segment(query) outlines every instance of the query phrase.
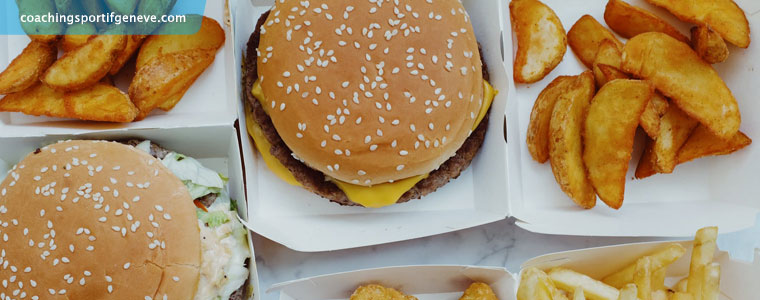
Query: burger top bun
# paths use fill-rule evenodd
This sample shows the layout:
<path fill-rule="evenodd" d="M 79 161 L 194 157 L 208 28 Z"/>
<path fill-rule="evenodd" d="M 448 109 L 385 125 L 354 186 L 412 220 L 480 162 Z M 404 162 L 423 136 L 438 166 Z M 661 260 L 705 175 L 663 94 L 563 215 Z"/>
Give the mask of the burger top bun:
<path fill-rule="evenodd" d="M 67 141 L 45 147 L 30 154 L 15 167 L 0 185 L 0 264 L 1 291 L 7 297 L 29 299 L 149 299 L 193 299 L 199 278 L 200 241 L 198 224 L 192 199 L 182 182 L 153 157 L 133 147 L 111 142 L 87 141 Z"/>
<path fill-rule="evenodd" d="M 454 155 L 471 132 L 483 99 L 483 81 L 478 46 L 469 17 L 459 0 L 387 1 L 318 0 L 314 1 L 277 1 L 261 30 L 258 61 L 258 73 L 265 98 L 264 104 L 279 134 L 297 158 L 330 177 L 346 182 L 361 185 L 374 185 L 430 172 Z"/>

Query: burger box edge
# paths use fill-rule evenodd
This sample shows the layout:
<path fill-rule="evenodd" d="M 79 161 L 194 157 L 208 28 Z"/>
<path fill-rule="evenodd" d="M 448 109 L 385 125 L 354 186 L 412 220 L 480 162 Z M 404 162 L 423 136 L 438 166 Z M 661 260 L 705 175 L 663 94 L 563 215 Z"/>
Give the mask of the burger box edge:
<path fill-rule="evenodd" d="M 195 127 L 159 129 L 111 130 L 78 134 L 69 134 L 17 137 L 0 137 L 0 168 L 0 181 L 5 177 L 8 170 L 27 155 L 38 148 L 61 140 L 76 139 L 100 139 L 105 140 L 128 139 L 143 139 L 150 140 L 170 150 L 196 158 L 205 166 L 226 175 L 229 179 L 228 185 L 231 198 L 237 202 L 239 214 L 244 222 L 247 218 L 247 205 L 245 197 L 240 150 L 237 132 L 232 126 L 219 125 Z M 259 300 L 260 289 L 251 232 L 247 231 L 248 242 L 251 253 L 251 258 L 249 264 L 249 289 L 253 291 L 252 300 Z M 14 145 L 8 148 L 4 145 Z"/>
<path fill-rule="evenodd" d="M 673 242 L 646 242 L 584 249 L 547 254 L 530 259 L 521 266 L 521 270 L 514 274 L 503 268 L 474 266 L 424 265 L 376 268 L 317 276 L 276 284 L 267 289 L 266 293 L 279 292 L 281 300 L 299 299 L 303 300 L 320 299 L 347 299 L 359 285 L 375 283 L 394 288 L 422 299 L 457 299 L 472 281 L 481 281 L 490 285 L 500 300 L 515 300 L 522 270 L 532 266 L 541 269 L 564 266 L 596 278 L 604 274 L 613 272 L 642 256 Z M 722 299 L 748 299 L 760 292 L 760 287 L 755 284 L 760 278 L 760 249 L 756 249 L 754 262 L 732 260 L 725 251 L 716 251 L 715 260 L 721 264 L 721 285 Z M 677 241 L 689 250 L 669 268 L 666 283 L 673 284 L 688 273 L 692 241 Z"/>
<path fill-rule="evenodd" d="M 0 112 L 0 136 L 38 136 L 48 134 L 75 134 L 122 129 L 131 130 L 135 129 L 176 128 L 191 126 L 213 126 L 233 123 L 236 118 L 238 97 L 234 93 L 236 84 L 234 74 L 227 71 L 234 62 L 233 51 L 234 42 L 231 27 L 225 24 L 224 1 L 207 0 L 204 15 L 216 20 L 225 31 L 225 44 L 216 54 L 215 60 L 196 80 L 186 92 L 180 102 L 171 111 L 166 112 L 156 109 L 144 120 L 131 123 L 103 123 L 46 117 L 28 116 L 20 113 Z M 22 35 L 0 36 L 0 71 L 4 69 L 28 44 L 29 37 Z M 124 91 L 128 88 L 131 78 L 126 70 L 114 77 L 115 85 Z M 218 101 L 225 101 L 222 105 Z M 5 96 L 0 95 L 0 100 Z"/>
<path fill-rule="evenodd" d="M 643 180 L 632 180 L 643 142 L 643 133 L 638 133 L 626 183 L 626 197 L 623 207 L 618 211 L 608 208 L 600 200 L 594 209 L 586 211 L 577 207 L 560 189 L 553 176 L 549 163 L 539 164 L 532 160 L 526 149 L 525 136 L 531 109 L 538 93 L 552 80 L 560 75 L 575 75 L 586 70 L 569 47 L 562 62 L 541 81 L 530 85 L 518 85 L 510 92 L 507 110 L 508 160 L 510 208 L 518 226 L 533 232 L 549 234 L 597 236 L 653 236 L 682 237 L 691 235 L 696 229 L 706 226 L 719 225 L 723 233 L 735 231 L 753 226 L 760 208 L 760 202 L 753 201 L 760 192 L 760 187 L 753 180 L 760 165 L 760 147 L 753 145 L 727 156 L 704 158 L 678 166 L 673 174 L 659 174 Z M 760 59 L 760 46 L 755 38 L 748 50 L 729 46 L 731 54 L 726 62 L 713 65 L 737 98 L 743 116 L 741 130 L 751 138 L 760 135 L 760 120 L 752 117 L 760 114 L 760 103 L 753 101 L 760 88 L 754 81 L 757 75 L 754 69 Z M 590 5 L 579 5 L 571 1 L 545 0 L 541 2 L 554 9 L 567 31 L 583 14 L 589 14 L 606 27 L 603 15 L 606 1 L 599 0 Z M 654 12 L 687 34 L 690 25 L 681 22 L 664 10 L 653 7 L 642 0 L 626 1 Z M 760 32 L 760 14 L 750 14 L 760 9 L 760 3 L 746 0 L 737 1 L 747 14 L 753 34 Z M 512 77 L 512 60 L 517 47 L 510 30 L 504 30 L 504 50 L 512 54 L 505 57 L 508 73 Z M 502 14 L 506 24 L 510 24 L 509 8 L 505 4 Z"/>
<path fill-rule="evenodd" d="M 482 1 L 464 1 L 474 26 L 488 66 L 492 85 L 500 91 L 492 105 L 488 131 L 484 144 L 470 167 L 456 180 L 420 200 L 374 210 L 352 207 L 340 207 L 302 189 L 290 186 L 276 178 L 258 157 L 252 141 L 247 137 L 244 112 L 241 100 L 238 105 L 243 155 L 246 175 L 251 229 L 257 233 L 297 251 L 312 252 L 346 249 L 412 239 L 454 231 L 502 220 L 508 216 L 508 204 L 504 197 L 506 193 L 505 156 L 506 146 L 503 139 L 503 117 L 509 80 L 504 69 L 501 50 L 501 19 L 499 7 L 503 1 L 494 0 Z M 241 66 L 242 52 L 259 16 L 271 7 L 255 5 L 249 0 L 230 0 L 235 32 L 235 52 L 236 66 Z M 361 223 L 361 227 L 353 225 Z"/>

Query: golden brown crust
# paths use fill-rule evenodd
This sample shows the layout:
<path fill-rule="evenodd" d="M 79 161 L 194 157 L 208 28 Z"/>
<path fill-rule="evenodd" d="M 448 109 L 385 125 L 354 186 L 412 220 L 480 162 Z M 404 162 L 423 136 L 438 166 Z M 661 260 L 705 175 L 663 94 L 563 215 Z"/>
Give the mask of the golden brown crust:
<path fill-rule="evenodd" d="M 514 64 L 514 78 L 516 82 L 531 83 L 541 80 L 553 70 L 562 60 L 567 49 L 567 37 L 562 23 L 550 7 L 537 0 L 513 0 L 509 3 L 512 28 L 518 42 L 518 47 Z"/>
<path fill-rule="evenodd" d="M 659 17 L 650 12 L 636 6 L 631 5 L 621 0 L 610 0 L 607 4 L 605 9 L 604 18 L 606 23 L 611 29 L 625 38 L 630 38 L 639 34 L 647 32 L 662 32 L 685 43 L 689 43 L 689 39 L 674 27 Z"/>
<path fill-rule="evenodd" d="M 44 147 L 22 160 L 0 186 L 0 204 L 3 221 L 8 221 L 14 230 L 3 230 L 3 259 L 17 271 L 15 280 L 21 282 L 27 297 L 37 296 L 41 299 L 143 299 L 147 296 L 160 300 L 165 290 L 170 291 L 169 298 L 185 299 L 195 291 L 199 277 L 200 251 L 200 238 L 194 206 L 184 185 L 157 160 L 140 150 L 116 143 L 99 141 L 67 141 Z M 8 289 L 0 288 L 6 295 L 13 292 L 9 285 Z"/>
<path fill-rule="evenodd" d="M 606 28 L 590 15 L 584 15 L 573 25 L 567 33 L 568 43 L 575 54 L 588 69 L 593 68 L 593 64 L 600 46 L 604 40 L 609 40 L 615 43 L 619 49 L 623 49 L 623 44 Z"/>
<path fill-rule="evenodd" d="M 751 42 L 750 33 L 750 27 L 744 11 L 732 0 L 694 0 L 690 1 L 682 0 L 647 0 L 649 3 L 666 9 L 682 21 L 702 25 L 708 25 L 721 35 L 728 42 L 742 48 L 747 48 Z"/>
<path fill-rule="evenodd" d="M 8 66 L 0 75 L 0 94 L 8 94 L 22 91 L 30 87 L 39 82 L 39 76 L 49 67 L 50 67 L 57 58 L 58 51 L 54 44 L 46 43 L 32 40 L 27 46 Z"/>

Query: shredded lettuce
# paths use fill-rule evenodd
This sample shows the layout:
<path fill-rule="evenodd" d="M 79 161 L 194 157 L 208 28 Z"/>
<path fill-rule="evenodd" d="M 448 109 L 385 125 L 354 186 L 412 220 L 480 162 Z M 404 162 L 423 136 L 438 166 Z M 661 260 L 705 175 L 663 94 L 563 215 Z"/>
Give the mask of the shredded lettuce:
<path fill-rule="evenodd" d="M 198 219 L 205 223 L 209 227 L 214 228 L 222 225 L 230 221 L 227 215 L 224 211 L 214 211 L 206 212 L 201 209 L 197 209 L 196 212 Z"/>
<path fill-rule="evenodd" d="M 199 162 L 193 158 L 174 152 L 170 152 L 161 162 L 186 185 L 192 198 L 195 199 L 211 194 L 220 194 L 224 188 L 228 179 L 220 174 L 212 170 L 205 167 Z"/>
<path fill-rule="evenodd" d="M 151 143 L 149 140 L 146 140 L 135 146 L 135 148 L 136 148 L 143 151 L 147 153 L 150 153 L 150 149 Z"/>

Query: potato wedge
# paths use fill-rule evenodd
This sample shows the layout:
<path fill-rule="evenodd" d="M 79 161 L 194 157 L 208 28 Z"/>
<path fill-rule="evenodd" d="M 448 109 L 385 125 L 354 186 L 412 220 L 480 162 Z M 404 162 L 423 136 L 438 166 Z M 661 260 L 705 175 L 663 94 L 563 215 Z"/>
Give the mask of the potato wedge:
<path fill-rule="evenodd" d="M 713 64 L 723 62 L 728 58 L 729 52 L 728 48 L 722 37 L 707 26 L 704 25 L 691 28 L 691 46 L 702 59 L 709 64 Z"/>
<path fill-rule="evenodd" d="M 2 99 L 0 99 L 0 111 L 13 112 L 20 112 L 28 115 L 56 117 L 64 118 L 68 117 L 64 103 L 64 93 L 53 89 L 39 82 L 37 84 L 23 91 L 7 95 Z"/>
<path fill-rule="evenodd" d="M 698 123 L 698 122 L 687 115 L 674 105 L 671 105 L 663 116 L 660 121 L 660 129 L 652 150 L 652 161 L 654 164 L 654 169 L 659 173 L 672 173 L 677 163 L 677 155 L 680 149 L 687 140 Z"/>
<path fill-rule="evenodd" d="M 566 291 L 572 292 L 576 289 L 579 288 L 583 289 L 585 295 L 588 299 L 597 300 L 617 300 L 619 296 L 620 292 L 615 288 L 593 279 L 586 275 L 578 273 L 569 269 L 561 268 L 554 268 L 547 273 L 557 287 Z"/>
<path fill-rule="evenodd" d="M 130 100 L 127 95 L 114 86 L 102 83 L 98 83 L 94 85 L 79 91 L 71 92 L 64 95 L 66 109 L 71 117 L 83 120 L 110 122 L 130 122 L 134 120 L 139 111 Z"/>
<path fill-rule="evenodd" d="M 709 25 L 727 41 L 741 48 L 747 48 L 750 43 L 750 27 L 744 11 L 732 0 L 646 0 L 651 4 L 662 7 L 666 9 L 682 21 L 702 25 Z"/>
<path fill-rule="evenodd" d="M 138 51 L 144 40 L 147 37 L 143 35 L 128 35 L 127 38 L 127 43 L 124 49 L 116 58 L 109 72 L 109 74 L 113 75 L 117 74 L 130 58 Z"/>
<path fill-rule="evenodd" d="M 67 27 L 66 32 L 61 41 L 61 47 L 65 52 L 69 52 L 82 46 L 85 45 L 90 38 L 97 33 L 97 29 L 95 27 L 92 23 L 82 23 L 80 24 L 74 24 Z"/>
<path fill-rule="evenodd" d="M 567 48 L 567 36 L 560 20 L 552 9 L 538 0 L 511 0 L 510 5 L 511 26 L 517 38 L 518 48 L 514 64 L 514 78 L 516 82 L 529 83 L 541 80 L 561 62 Z"/>
<path fill-rule="evenodd" d="M 640 125 L 650 138 L 656 138 L 659 134 L 661 118 L 667 111 L 670 103 L 658 92 L 655 91 L 647 106 L 642 114 L 640 121 Z"/>
<path fill-rule="evenodd" d="M 702 293 L 703 289 L 710 289 L 705 285 L 710 283 L 705 283 L 705 267 L 709 265 L 713 260 L 714 255 L 716 248 L 716 241 L 718 234 L 718 227 L 707 227 L 698 230 L 695 236 L 691 259 L 688 278 L 687 289 L 688 293 L 695 297 L 695 300 L 703 300 Z"/>
<path fill-rule="evenodd" d="M 140 49 L 136 62 L 136 70 L 140 70 L 144 66 L 152 59 L 171 53 L 195 49 L 213 49 L 215 51 L 224 45 L 225 35 L 224 31 L 217 21 L 207 17 L 203 17 L 200 28 L 197 33 L 190 35 L 152 35 L 145 39 Z M 169 26 L 169 24 L 163 26 Z"/>
<path fill-rule="evenodd" d="M 693 132 L 678 152 L 677 159 L 679 164 L 687 162 L 702 157 L 716 155 L 724 155 L 732 153 L 741 149 L 751 144 L 752 140 L 740 131 L 735 136 L 728 140 L 722 140 L 713 134 L 703 126 L 698 126 Z"/>
<path fill-rule="evenodd" d="M 687 45 L 665 34 L 656 32 L 651 32 L 638 35 L 629 40 L 623 50 L 623 57 L 622 70 L 651 82 L 665 96 L 671 99 L 681 110 L 707 127 L 714 133 L 720 137 L 726 139 L 731 137 L 737 132 L 741 122 L 741 118 L 737 102 L 731 92 L 712 66 L 706 63 Z"/>
<path fill-rule="evenodd" d="M 660 249 L 653 253 L 647 255 L 651 263 L 651 268 L 655 270 L 665 268 L 677 260 L 685 254 L 686 250 L 681 244 L 673 243 L 661 249 Z M 623 288 L 629 283 L 633 282 L 636 270 L 637 260 L 616 272 L 605 277 L 602 281 L 611 286 L 618 288 Z"/>
<path fill-rule="evenodd" d="M 609 74 L 605 74 L 598 65 L 603 64 L 614 68 L 621 74 L 613 74 L 613 76 L 621 76 L 616 78 L 618 79 L 629 78 L 626 74 L 619 72 L 620 65 L 622 60 L 622 53 L 615 43 L 609 40 L 603 40 L 598 49 L 592 68 L 597 84 L 597 86 L 601 88 L 608 80 L 606 80 Z"/>
<path fill-rule="evenodd" d="M 189 50 L 163 55 L 159 59 L 155 59 L 138 70 L 129 87 L 129 93 L 130 97 L 140 111 L 137 120 L 141 120 L 154 109 L 162 105 L 167 99 L 176 103 L 195 80 L 214 60 L 216 50 L 195 49 L 197 50 Z"/>
<path fill-rule="evenodd" d="M 577 77 L 571 88 L 556 101 L 552 114 L 550 122 L 549 154 L 550 162 L 555 178 L 561 188 L 575 203 L 584 208 L 593 208 L 596 203 L 596 195 L 589 179 L 587 170 L 583 162 L 583 146 L 581 136 L 583 132 L 584 121 L 588 107 L 595 90 L 593 76 L 589 70 Z"/>
<path fill-rule="evenodd" d="M 607 83 L 607 82 L 611 81 L 615 79 L 629 79 L 630 77 L 625 73 L 614 67 L 604 64 L 595 64 L 594 67 L 595 78 L 597 79 L 597 83 L 602 85 L 597 85 L 600 87 Z"/>
<path fill-rule="evenodd" d="M 643 179 L 651 176 L 657 173 L 654 167 L 653 155 L 654 141 L 650 138 L 649 138 L 638 162 L 634 177 L 637 179 Z"/>
<path fill-rule="evenodd" d="M 637 296 L 638 294 L 638 290 L 635 284 L 629 283 L 631 284 L 628 284 L 620 290 L 620 294 L 618 300 L 639 300 Z"/>
<path fill-rule="evenodd" d="M 498 300 L 498 299 L 491 287 L 487 284 L 482 282 L 474 282 L 465 290 L 463 294 L 458 300 Z"/>
<path fill-rule="evenodd" d="M 630 38 L 642 33 L 649 32 L 661 32 L 667 34 L 681 42 L 688 43 L 689 39 L 667 22 L 659 17 L 641 8 L 629 4 L 621 0 L 609 0 L 606 6 L 604 14 L 604 18 L 608 26 L 615 32 L 625 38 Z"/>
<path fill-rule="evenodd" d="M 517 300 L 551 300 L 555 298 L 553 295 L 557 292 L 554 284 L 546 273 L 534 267 L 522 270 L 521 278 L 517 293 Z"/>
<path fill-rule="evenodd" d="M 550 122 L 555 103 L 558 98 L 572 88 L 577 76 L 559 76 L 552 81 L 539 95 L 534 103 L 527 133 L 527 144 L 529 152 L 535 161 L 541 163 L 546 162 L 549 158 L 549 134 Z"/>
<path fill-rule="evenodd" d="M 22 91 L 30 87 L 39 82 L 39 76 L 57 59 L 57 49 L 55 45 L 32 40 L 27 46 L 8 66 L 0 75 L 0 94 L 8 94 Z"/>
<path fill-rule="evenodd" d="M 41 79 L 44 83 L 53 88 L 65 91 L 75 91 L 92 85 L 102 79 L 108 72 L 111 68 L 115 59 L 119 55 L 126 45 L 126 36 L 120 35 L 100 35 L 92 38 L 83 46 L 67 53 L 53 64 L 42 76 Z"/>
<path fill-rule="evenodd" d="M 567 33 L 568 43 L 575 54 L 587 68 L 592 69 L 599 48 L 603 40 L 609 40 L 616 44 L 618 49 L 622 49 L 623 45 L 608 29 L 604 27 L 595 19 L 589 15 L 584 15 L 575 23 Z"/>
<path fill-rule="evenodd" d="M 644 81 L 636 80 L 616 79 L 603 86 L 592 100 L 585 123 L 583 138 L 584 147 L 583 156 L 584 163 L 588 170 L 589 178 L 596 192 L 604 203 L 615 209 L 619 209 L 623 202 L 627 169 L 631 156 L 635 134 L 642 114 L 654 91 L 652 86 Z"/>

